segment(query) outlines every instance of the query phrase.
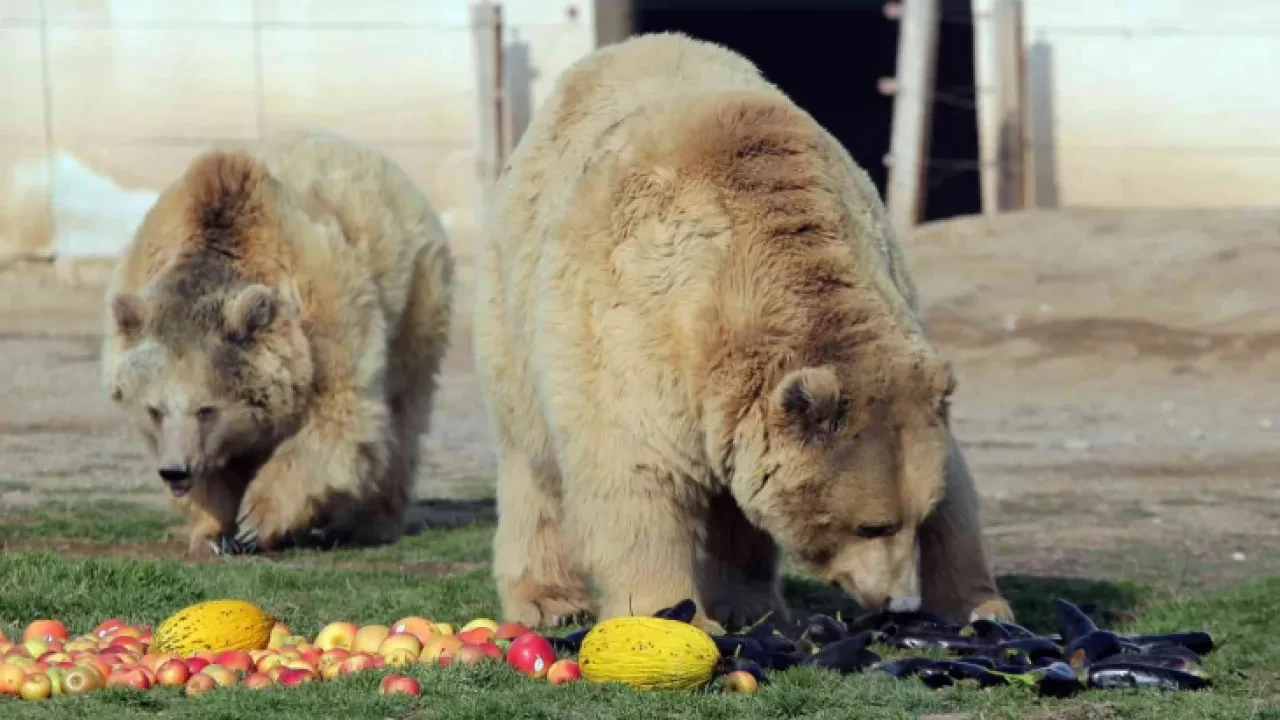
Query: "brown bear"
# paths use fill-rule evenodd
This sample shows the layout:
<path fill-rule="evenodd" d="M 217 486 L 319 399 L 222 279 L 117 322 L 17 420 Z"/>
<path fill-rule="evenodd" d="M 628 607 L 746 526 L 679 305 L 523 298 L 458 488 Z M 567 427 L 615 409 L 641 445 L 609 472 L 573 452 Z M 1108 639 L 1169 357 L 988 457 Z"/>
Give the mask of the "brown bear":
<path fill-rule="evenodd" d="M 763 77 L 747 59 L 721 47 L 673 33 L 642 36 L 595 51 L 564 71 L 509 160 L 480 255 L 475 329 L 477 364 L 499 449 L 494 572 L 506 618 L 544 626 L 583 617 L 646 614 L 685 598 L 696 599 L 706 628 L 753 621 L 769 611 L 787 615 L 777 579 L 783 551 L 821 580 L 840 585 L 869 610 L 922 608 L 952 617 L 1012 617 L 985 558 L 975 486 L 948 427 L 948 401 L 955 379 L 922 332 L 916 294 L 874 185 L 834 138 Z"/>
<path fill-rule="evenodd" d="M 401 536 L 442 359 L 447 349 L 454 262 L 445 232 L 432 208 L 404 172 L 383 155 L 338 136 L 301 131 L 275 137 L 256 147 L 214 149 L 197 157 L 149 210 L 115 269 L 107 293 L 102 368 L 106 391 L 136 424 L 172 497 L 186 511 L 192 550 L 208 544 L 218 551 L 274 550 L 291 544 L 390 542 Z"/>

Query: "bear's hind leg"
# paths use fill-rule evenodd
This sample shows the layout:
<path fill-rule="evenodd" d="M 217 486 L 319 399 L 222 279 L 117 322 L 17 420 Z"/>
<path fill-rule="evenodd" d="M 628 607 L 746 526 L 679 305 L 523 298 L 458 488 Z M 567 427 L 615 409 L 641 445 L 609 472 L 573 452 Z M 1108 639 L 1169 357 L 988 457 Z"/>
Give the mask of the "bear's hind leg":
<path fill-rule="evenodd" d="M 591 604 L 583 577 L 570 552 L 560 525 L 561 508 L 556 479 L 550 467 L 539 473 L 533 468 L 523 452 L 505 447 L 500 452 L 497 488 L 498 527 L 494 539 L 494 573 L 502 606 L 504 619 L 523 623 L 531 627 L 554 627 L 581 623 L 591 614 Z"/>
<path fill-rule="evenodd" d="M 922 609 L 962 622 L 976 616 L 1012 621 L 1012 611 L 997 589 L 995 578 L 986 554 L 979 514 L 979 500 L 974 481 L 956 441 L 951 436 L 946 461 L 946 488 L 943 500 L 921 526 L 919 532 Z"/>
<path fill-rule="evenodd" d="M 755 623 L 768 614 L 774 619 L 787 620 L 789 613 L 779 588 L 778 573 L 781 556 L 779 548 L 768 534 L 750 524 L 732 497 L 727 492 L 712 500 L 707 515 L 707 534 L 699 550 L 698 584 L 700 594 L 707 606 L 707 613 L 727 629 L 737 628 Z"/>

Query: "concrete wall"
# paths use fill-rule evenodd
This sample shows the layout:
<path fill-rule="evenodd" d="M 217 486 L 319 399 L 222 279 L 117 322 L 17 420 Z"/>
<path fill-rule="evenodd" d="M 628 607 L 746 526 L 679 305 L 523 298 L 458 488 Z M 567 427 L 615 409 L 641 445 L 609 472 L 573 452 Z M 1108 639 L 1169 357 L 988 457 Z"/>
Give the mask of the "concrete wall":
<path fill-rule="evenodd" d="M 368 142 L 390 153 L 420 185 L 458 234 L 465 237 L 474 226 L 477 197 L 476 120 L 479 106 L 468 0 L 0 0 L 0 255 L 94 254 L 119 247 L 151 200 L 202 148 L 219 139 L 254 139 L 276 130 L 317 125 Z M 529 113 L 562 68 L 595 46 L 593 6 L 589 0 L 504 0 L 503 7 L 517 116 Z"/>
<path fill-rule="evenodd" d="M 1038 200 L 1040 206 L 1274 207 L 1280 204 L 1280 3 L 1275 0 L 1024 0 L 1030 118 Z"/>

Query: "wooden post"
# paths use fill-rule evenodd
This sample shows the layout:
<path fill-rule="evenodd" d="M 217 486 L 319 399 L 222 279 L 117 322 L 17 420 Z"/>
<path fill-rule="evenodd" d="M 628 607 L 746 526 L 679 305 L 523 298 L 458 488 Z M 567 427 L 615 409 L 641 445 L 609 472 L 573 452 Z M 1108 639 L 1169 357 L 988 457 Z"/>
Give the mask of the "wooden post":
<path fill-rule="evenodd" d="M 1027 104 L 1025 99 L 1026 87 L 1025 53 L 1023 35 L 1023 0 L 999 0 L 995 8 L 995 26 L 996 68 L 998 75 L 1001 118 L 1002 116 L 999 153 L 999 207 L 1003 210 L 1026 209 L 1029 199 L 1033 196 L 1029 157 Z"/>
<path fill-rule="evenodd" d="M 939 11 L 938 0 L 904 0 L 901 4 L 899 40 L 896 67 L 897 89 L 894 98 L 886 203 L 890 219 L 899 233 L 904 233 L 919 222 L 924 205 L 925 185 L 932 115 L 932 98 L 934 89 Z"/>
<path fill-rule="evenodd" d="M 477 168 L 481 191 L 481 222 L 487 217 L 495 184 L 499 178 L 509 144 L 504 98 L 502 24 L 502 6 L 483 0 L 471 6 L 471 24 L 477 74 L 478 118 Z"/>
<path fill-rule="evenodd" d="M 972 0 L 975 92 L 978 133 L 980 187 L 982 214 L 989 215 L 999 212 L 1000 169 L 999 156 L 1001 122 L 1000 91 L 997 74 L 994 8 L 998 0 Z"/>

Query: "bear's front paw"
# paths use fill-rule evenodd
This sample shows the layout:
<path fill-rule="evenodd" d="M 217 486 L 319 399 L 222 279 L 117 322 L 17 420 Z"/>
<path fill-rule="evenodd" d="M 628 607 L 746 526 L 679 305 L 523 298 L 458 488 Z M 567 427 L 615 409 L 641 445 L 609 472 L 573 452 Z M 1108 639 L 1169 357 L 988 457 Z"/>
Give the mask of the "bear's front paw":
<path fill-rule="evenodd" d="M 981 619 L 992 620 L 1004 622 L 1014 622 L 1014 614 L 1008 603 L 1002 598 L 997 597 L 986 600 L 975 607 L 970 615 L 970 621 Z"/>
<path fill-rule="evenodd" d="M 305 524 L 305 519 L 289 512 L 278 503 L 262 494 L 253 492 L 251 487 L 242 500 L 235 522 L 234 534 L 229 537 L 224 536 L 223 554 L 239 554 L 280 549 L 291 544 L 295 528 Z"/>
<path fill-rule="evenodd" d="M 515 584 L 504 605 L 504 619 L 522 623 L 532 628 L 554 628 L 583 625 L 592 619 L 591 603 L 585 595 L 565 589 L 538 587 L 526 581 Z"/>

